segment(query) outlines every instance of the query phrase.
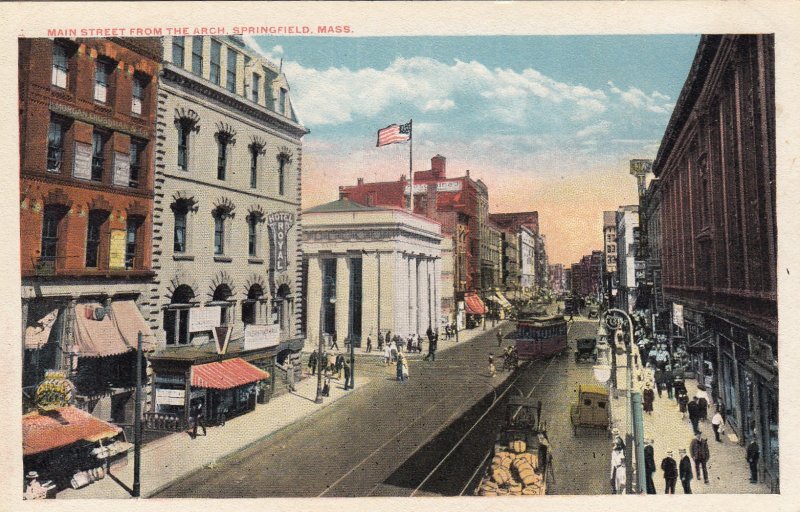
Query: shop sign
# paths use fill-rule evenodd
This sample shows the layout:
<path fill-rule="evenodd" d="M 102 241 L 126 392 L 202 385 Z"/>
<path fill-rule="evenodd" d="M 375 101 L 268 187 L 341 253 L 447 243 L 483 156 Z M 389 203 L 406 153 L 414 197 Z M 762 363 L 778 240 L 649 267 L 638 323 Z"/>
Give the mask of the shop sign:
<path fill-rule="evenodd" d="M 113 184 L 115 185 L 128 187 L 130 183 L 130 156 L 126 154 L 118 152 L 114 152 L 113 179 Z"/>
<path fill-rule="evenodd" d="M 228 345 L 233 327 L 229 325 L 222 326 L 213 327 L 212 331 L 215 342 L 215 346 L 218 354 L 225 354 L 227 350 Z"/>
<path fill-rule="evenodd" d="M 684 328 L 684 324 L 683 305 L 675 303 L 673 303 L 673 323 L 682 329 Z"/>
<path fill-rule="evenodd" d="M 180 390 L 172 389 L 160 389 L 156 388 L 156 405 L 172 405 L 183 406 L 185 403 L 185 390 L 179 389 Z"/>
<path fill-rule="evenodd" d="M 253 350 L 277 346 L 279 344 L 280 330 L 279 324 L 272 324 L 268 325 L 260 324 L 249 324 L 245 326 L 243 350 Z"/>
<path fill-rule="evenodd" d="M 66 377 L 66 373 L 52 370 L 48 370 L 45 374 L 44 379 L 37 387 L 34 400 L 38 408 L 43 411 L 49 411 L 69 405 L 72 401 L 73 397 L 74 386 Z"/>
<path fill-rule="evenodd" d="M 126 234 L 125 230 L 114 229 L 116 230 L 111 230 L 110 238 L 109 261 L 109 268 L 114 269 L 121 269 L 125 268 L 125 240 Z"/>
<path fill-rule="evenodd" d="M 289 229 L 292 227 L 294 220 L 294 214 L 287 212 L 276 212 L 268 215 L 267 220 L 268 226 L 271 236 L 271 246 L 270 256 L 272 269 L 277 273 L 284 272 L 288 269 L 288 246 L 287 242 Z"/>
<path fill-rule="evenodd" d="M 414 192 L 415 195 L 419 194 L 423 194 L 427 192 L 428 185 L 426 184 L 415 184 L 413 188 Z M 404 190 L 404 194 L 408 195 L 410 193 L 411 187 L 410 185 L 406 185 Z"/>
<path fill-rule="evenodd" d="M 456 192 L 462 189 L 462 181 L 449 181 L 447 182 L 441 182 L 437 183 L 437 192 Z"/>
<path fill-rule="evenodd" d="M 73 177 L 86 180 L 91 180 L 92 147 L 93 145 L 75 141 L 74 146 L 73 171 Z"/>
<path fill-rule="evenodd" d="M 221 307 L 217 306 L 208 306 L 200 308 L 191 308 L 189 311 L 189 332 L 211 331 L 220 324 L 221 312 Z"/>

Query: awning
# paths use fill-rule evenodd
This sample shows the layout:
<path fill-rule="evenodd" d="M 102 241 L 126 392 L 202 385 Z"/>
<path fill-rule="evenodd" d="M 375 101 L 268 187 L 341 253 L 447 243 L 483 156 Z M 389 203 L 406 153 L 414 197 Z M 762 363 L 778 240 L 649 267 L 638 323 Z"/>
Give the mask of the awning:
<path fill-rule="evenodd" d="M 36 325 L 26 327 L 24 342 L 24 349 L 33 350 L 39 349 L 47 343 L 53 327 L 58 317 L 59 310 L 56 308 L 39 320 Z"/>
<path fill-rule="evenodd" d="M 468 314 L 475 315 L 482 315 L 486 313 L 486 308 L 480 298 L 476 295 L 472 294 L 473 295 L 465 295 L 465 303 L 466 309 Z"/>
<path fill-rule="evenodd" d="M 22 416 L 23 448 L 24 457 L 68 446 L 79 441 L 94 442 L 115 436 L 122 432 L 120 428 L 94 417 L 90 414 L 72 406 L 67 406 L 44 414 L 33 412 Z"/>
<path fill-rule="evenodd" d="M 77 346 L 77 352 L 80 357 L 101 357 L 121 354 L 136 349 L 137 345 L 137 335 L 140 330 L 145 334 L 143 341 L 143 350 L 148 351 L 154 349 L 154 342 L 152 332 L 133 301 L 116 301 L 111 303 L 110 314 L 106 313 L 99 321 L 93 312 L 103 306 L 99 303 L 83 303 L 76 305 L 74 317 L 74 339 Z"/>
<path fill-rule="evenodd" d="M 234 358 L 227 360 L 193 366 L 191 370 L 191 385 L 196 388 L 219 389 L 230 389 L 270 378 L 268 373 L 239 358 Z"/>
<path fill-rule="evenodd" d="M 512 309 L 512 305 L 511 304 L 504 295 L 502 291 L 496 291 L 497 302 L 499 303 L 502 308 L 507 309 Z"/>

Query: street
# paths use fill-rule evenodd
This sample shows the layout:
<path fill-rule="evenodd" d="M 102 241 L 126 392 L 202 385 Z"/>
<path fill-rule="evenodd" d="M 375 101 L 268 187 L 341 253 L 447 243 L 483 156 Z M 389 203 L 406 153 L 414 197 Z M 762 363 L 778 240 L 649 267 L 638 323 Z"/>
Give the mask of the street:
<path fill-rule="evenodd" d="M 227 458 L 212 467 L 206 467 L 164 489 L 157 497 L 206 497 L 349 496 L 452 496 L 471 493 L 479 468 L 492 444 L 504 409 L 504 397 L 521 393 L 541 400 L 552 446 L 555 474 L 549 490 L 550 494 L 595 494 L 607 492 L 608 441 L 604 433 L 581 432 L 575 439 L 569 426 L 568 408 L 577 383 L 593 381 L 590 363 L 575 364 L 571 354 L 574 338 L 593 334 L 594 322 L 577 320 L 569 332 L 570 348 L 566 355 L 527 364 L 502 384 L 500 375 L 491 380 L 486 370 L 488 353 L 498 352 L 494 331 L 489 330 L 472 341 L 449 350 L 435 361 L 412 364 L 410 380 L 402 384 L 394 379 L 394 368 L 371 362 L 360 365 L 360 372 L 385 377 L 329 407 Z M 496 395 L 501 399 L 492 407 Z"/>

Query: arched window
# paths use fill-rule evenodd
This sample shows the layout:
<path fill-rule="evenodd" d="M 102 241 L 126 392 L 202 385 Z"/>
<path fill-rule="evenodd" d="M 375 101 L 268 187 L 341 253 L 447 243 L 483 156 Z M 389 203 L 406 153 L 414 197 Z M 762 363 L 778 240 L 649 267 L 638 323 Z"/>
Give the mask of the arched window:
<path fill-rule="evenodd" d="M 279 195 L 283 196 L 285 192 L 285 168 L 287 164 L 287 159 L 283 157 L 279 157 L 278 182 L 278 191 Z"/>
<path fill-rule="evenodd" d="M 232 303 L 229 302 L 232 295 L 231 287 L 224 283 L 217 286 L 214 291 L 212 298 L 212 305 L 220 307 L 220 325 L 228 325 L 230 322 L 230 317 L 229 313 L 232 308 Z"/>
<path fill-rule="evenodd" d="M 242 322 L 246 325 L 259 323 L 259 304 L 263 299 L 264 294 L 263 289 L 259 284 L 253 284 L 248 291 L 247 298 L 242 305 Z"/>
<path fill-rule="evenodd" d="M 189 311 L 195 296 L 194 292 L 190 286 L 186 285 L 180 285 L 174 291 L 171 298 L 170 304 L 164 311 L 164 328 L 167 345 L 183 345 L 188 344 L 190 340 L 189 329 Z"/>

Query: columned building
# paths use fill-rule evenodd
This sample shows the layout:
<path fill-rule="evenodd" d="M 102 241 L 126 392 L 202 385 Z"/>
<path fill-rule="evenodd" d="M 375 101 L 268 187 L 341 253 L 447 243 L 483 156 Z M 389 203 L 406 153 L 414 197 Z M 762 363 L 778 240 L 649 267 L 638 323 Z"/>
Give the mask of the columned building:
<path fill-rule="evenodd" d="M 306 350 L 317 348 L 321 335 L 326 342 L 335 334 L 340 348 L 344 349 L 344 342 L 351 340 L 356 347 L 365 346 L 366 337 L 371 336 L 375 344 L 379 332 L 406 336 L 412 333 L 424 336 L 428 328 L 442 329 L 441 306 L 441 227 L 437 222 L 401 209 L 360 205 L 345 198 L 304 210 L 304 253 L 308 270 L 307 283 Z"/>
<path fill-rule="evenodd" d="M 274 380 L 273 363 L 302 348 L 301 311 L 301 225 L 300 206 L 302 155 L 302 138 L 308 131 L 297 121 L 289 95 L 289 85 L 278 67 L 234 37 L 166 37 L 162 39 L 164 60 L 158 95 L 153 267 L 158 274 L 152 292 L 150 317 L 160 348 L 152 358 L 157 386 L 152 408 L 153 414 L 177 414 L 185 420 L 194 401 L 207 399 L 210 408 L 219 402 L 195 389 L 199 384 L 190 380 L 196 366 L 208 363 L 217 364 L 226 359 L 239 358 L 268 372 Z M 169 394 L 176 387 L 185 390 L 182 401 Z M 249 367 L 232 364 L 220 372 Z"/>
<path fill-rule="evenodd" d="M 674 311 L 684 313 L 672 320 L 682 328 L 694 371 L 709 384 L 715 397 L 724 404 L 726 420 L 744 444 L 754 440 L 759 444 L 761 476 L 771 482 L 778 493 L 779 467 L 778 416 L 779 379 L 778 372 L 778 330 L 775 113 L 774 35 L 708 35 L 701 38 L 694 61 L 663 138 L 652 170 L 661 181 L 662 271 L 665 300 L 672 302 Z"/>

